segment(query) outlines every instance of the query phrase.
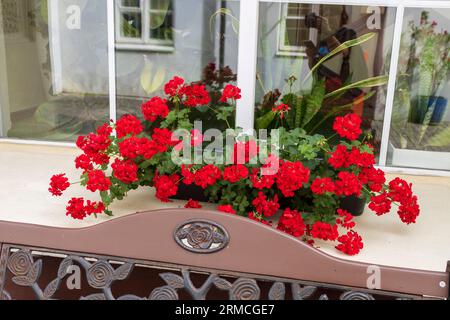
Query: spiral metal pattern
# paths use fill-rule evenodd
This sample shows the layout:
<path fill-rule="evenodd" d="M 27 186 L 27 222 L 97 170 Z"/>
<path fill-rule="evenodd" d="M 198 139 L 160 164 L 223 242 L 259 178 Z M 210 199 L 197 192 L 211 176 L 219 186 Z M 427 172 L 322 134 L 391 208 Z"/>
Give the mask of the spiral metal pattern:
<path fill-rule="evenodd" d="M 260 290 L 258 286 L 256 281 L 252 279 L 240 278 L 233 283 L 232 287 L 229 292 L 231 300 L 259 300 L 260 296 Z"/>
<path fill-rule="evenodd" d="M 91 266 L 87 272 L 87 279 L 90 286 L 97 289 L 101 289 L 106 288 L 110 286 L 113 280 L 113 276 L 114 270 L 110 264 L 104 260 L 100 260 Z"/>
<path fill-rule="evenodd" d="M 151 293 L 149 299 L 152 300 L 178 300 L 178 295 L 176 291 L 176 290 L 169 286 L 164 286 L 154 289 Z"/>
<path fill-rule="evenodd" d="M 344 293 L 340 296 L 340 300 L 375 300 L 375 298 L 370 294 L 361 292 L 349 291 Z"/>
<path fill-rule="evenodd" d="M 212 226 L 208 226 L 195 224 L 190 227 L 189 232 L 186 237 L 189 244 L 194 248 L 206 249 L 210 248 L 213 242 L 213 235 L 214 231 Z"/>
<path fill-rule="evenodd" d="M 9 257 L 8 261 L 7 266 L 11 273 L 12 273 L 16 276 L 23 276 L 27 275 L 31 268 L 33 263 L 31 255 L 28 252 L 24 251 L 19 251 L 14 253 Z"/>

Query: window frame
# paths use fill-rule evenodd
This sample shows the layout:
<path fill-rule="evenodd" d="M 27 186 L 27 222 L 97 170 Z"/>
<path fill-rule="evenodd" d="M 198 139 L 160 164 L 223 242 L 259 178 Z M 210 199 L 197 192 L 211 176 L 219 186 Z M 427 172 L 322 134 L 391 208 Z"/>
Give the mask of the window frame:
<path fill-rule="evenodd" d="M 140 0 L 139 7 L 126 7 L 122 6 L 122 0 L 113 0 L 115 3 L 115 35 L 116 41 L 115 45 L 116 49 L 121 50 L 157 51 L 158 52 L 173 52 L 175 49 L 173 40 L 168 40 L 152 39 L 150 36 L 150 25 L 151 13 L 158 10 L 151 9 L 151 0 Z M 121 23 L 120 24 L 123 12 L 132 13 L 137 13 L 141 15 L 141 37 L 139 38 L 126 37 L 122 36 Z"/>
<path fill-rule="evenodd" d="M 285 2 L 280 7 L 280 18 L 281 22 L 278 27 L 277 42 L 278 42 L 277 51 L 277 56 L 293 56 L 306 57 L 305 48 L 304 46 L 288 45 L 285 44 L 285 40 L 287 36 L 287 20 L 299 20 L 304 21 L 304 16 L 289 16 L 288 13 L 289 6 L 293 2 Z M 318 39 L 318 30 L 310 27 L 309 34 L 309 40 L 313 42 L 316 46 Z M 313 13 L 319 14 L 320 4 L 300 3 L 311 5 Z"/>

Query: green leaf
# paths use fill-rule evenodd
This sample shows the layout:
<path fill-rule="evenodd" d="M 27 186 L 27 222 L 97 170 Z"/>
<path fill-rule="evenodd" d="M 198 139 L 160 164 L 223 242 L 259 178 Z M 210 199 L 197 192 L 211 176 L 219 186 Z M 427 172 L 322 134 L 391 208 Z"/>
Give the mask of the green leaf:
<path fill-rule="evenodd" d="M 310 95 L 306 97 L 306 108 L 305 113 L 303 117 L 302 123 L 302 127 L 308 124 L 321 108 L 325 95 L 326 90 L 325 85 L 325 79 L 316 81 L 313 87 Z"/>
<path fill-rule="evenodd" d="M 325 99 L 327 99 L 341 93 L 350 89 L 359 88 L 367 88 L 376 87 L 387 84 L 388 82 L 389 76 L 387 75 L 380 75 L 382 76 L 378 76 L 365 79 L 348 85 L 340 88 L 332 92 L 325 95 Z"/>
<path fill-rule="evenodd" d="M 269 127 L 270 123 L 274 120 L 276 113 L 271 110 L 265 114 L 257 119 L 256 120 L 255 125 L 256 123 L 256 129 L 265 129 Z"/>
<path fill-rule="evenodd" d="M 346 49 L 359 45 L 373 38 L 373 37 L 377 34 L 372 32 L 363 35 L 355 39 L 350 40 L 346 41 L 337 47 L 328 54 L 321 59 L 313 67 L 303 81 L 304 82 L 326 61 L 331 58 L 335 55 L 341 52 Z"/>
<path fill-rule="evenodd" d="M 239 19 L 238 19 L 234 16 L 233 15 L 231 10 L 226 8 L 220 8 L 220 9 L 215 12 L 215 13 L 211 15 L 210 20 L 210 34 L 212 38 L 214 34 L 215 19 L 216 21 L 217 16 L 222 15 L 230 17 L 231 21 L 231 25 L 233 30 L 236 34 L 239 34 L 239 30 L 240 24 Z"/>
<path fill-rule="evenodd" d="M 440 147 L 442 147 L 450 145 L 450 126 L 449 126 L 435 135 L 430 138 L 427 143 L 427 146 Z"/>

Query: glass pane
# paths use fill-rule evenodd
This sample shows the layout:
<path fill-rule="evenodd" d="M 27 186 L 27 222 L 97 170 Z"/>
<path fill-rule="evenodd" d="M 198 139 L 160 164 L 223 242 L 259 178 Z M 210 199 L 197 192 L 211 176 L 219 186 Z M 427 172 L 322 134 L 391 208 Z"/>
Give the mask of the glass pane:
<path fill-rule="evenodd" d="M 305 22 L 303 19 L 286 19 L 286 29 L 285 46 L 304 46 L 306 41 L 309 40 L 310 36 L 309 29 L 304 26 Z"/>
<path fill-rule="evenodd" d="M 33 0 L 0 0 L 0 41 L 0 136 L 29 139 L 64 141 L 75 141 L 78 135 L 87 133 L 109 118 L 107 38 L 107 10 L 105 1 L 55 1 Z"/>
<path fill-rule="evenodd" d="M 142 22 L 142 18 L 140 13 L 126 12 L 121 14 L 121 35 L 122 37 L 131 38 L 141 38 Z"/>
<path fill-rule="evenodd" d="M 384 112 L 389 59 L 393 38 L 393 29 L 395 18 L 396 8 L 340 5 L 313 5 L 264 2 L 260 4 L 255 122 L 256 128 L 273 128 L 282 126 L 288 129 L 301 128 L 310 134 L 319 133 L 336 140 L 332 127 L 333 119 L 337 116 L 352 112 L 362 117 L 364 130 L 373 136 L 370 142 L 379 150 Z M 273 107 L 282 103 L 288 104 L 290 110 L 286 113 L 271 116 Z M 354 44 L 330 57 L 326 56 L 336 48 L 347 41 Z M 286 12 L 300 19 L 286 18 Z M 325 62 L 318 64 L 326 57 Z"/>
<path fill-rule="evenodd" d="M 450 81 L 449 77 L 450 67 L 450 37 L 448 33 L 450 29 L 450 9 L 429 9 L 407 8 L 405 12 L 404 23 L 402 33 L 397 85 L 394 102 L 389 147 L 388 164 L 395 166 L 446 170 L 450 170 L 450 112 L 448 112 L 448 100 L 450 96 Z"/>
<path fill-rule="evenodd" d="M 150 11 L 150 39 L 157 40 L 162 40 L 169 41 L 173 40 L 172 32 L 173 20 L 172 9 L 171 11 L 170 1 L 166 1 L 169 2 L 169 6 L 163 9 L 154 10 Z"/>
<path fill-rule="evenodd" d="M 122 0 L 122 6 L 125 7 L 135 7 L 139 8 L 140 6 L 140 0 Z"/>
<path fill-rule="evenodd" d="M 196 82 L 207 86 L 208 91 L 221 91 L 227 83 L 235 84 L 237 67 L 239 19 L 239 1 L 199 0 L 178 0 L 166 1 L 151 1 L 150 27 L 155 27 L 150 29 L 150 43 L 135 49 L 132 43 L 127 44 L 127 50 L 120 48 L 116 50 L 116 65 L 117 99 L 118 117 L 130 113 L 140 115 L 140 110 L 142 103 L 155 96 L 163 96 L 164 84 L 176 76 L 184 78 L 187 83 Z M 196 119 L 203 120 L 203 127 L 215 127 L 217 122 L 211 110 L 206 107 L 195 108 L 192 116 Z M 218 102 L 219 95 L 212 100 Z M 164 19 L 156 19 L 164 15 Z"/>
<path fill-rule="evenodd" d="M 288 3 L 288 16 L 295 16 L 297 17 L 304 16 L 309 12 L 311 11 L 311 5 L 307 4 L 290 3 L 289 5 Z"/>

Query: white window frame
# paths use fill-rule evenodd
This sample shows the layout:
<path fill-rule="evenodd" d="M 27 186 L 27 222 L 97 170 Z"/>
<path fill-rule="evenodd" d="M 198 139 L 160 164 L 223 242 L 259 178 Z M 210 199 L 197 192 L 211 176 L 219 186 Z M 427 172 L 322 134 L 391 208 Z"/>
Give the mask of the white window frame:
<path fill-rule="evenodd" d="M 306 47 L 302 46 L 289 45 L 285 45 L 287 20 L 299 20 L 304 21 L 305 16 L 288 16 L 288 8 L 291 3 L 287 2 L 280 6 L 280 18 L 281 22 L 278 28 L 278 40 L 277 55 L 282 56 L 295 56 L 306 57 Z M 316 46 L 318 39 L 318 30 L 314 28 L 309 28 L 309 40 L 313 42 Z M 311 8 L 313 13 L 319 14 L 320 4 L 311 4 Z"/>
<path fill-rule="evenodd" d="M 123 50 L 138 50 L 147 51 L 170 52 L 174 51 L 174 40 L 168 40 L 152 39 L 150 36 L 150 20 L 152 10 L 150 5 L 152 0 L 140 0 L 140 8 L 128 7 L 122 7 L 122 0 L 115 0 L 116 7 L 115 10 L 115 19 L 116 49 Z M 123 37 L 121 34 L 121 18 L 123 12 L 132 12 L 141 14 L 141 38 Z"/>

